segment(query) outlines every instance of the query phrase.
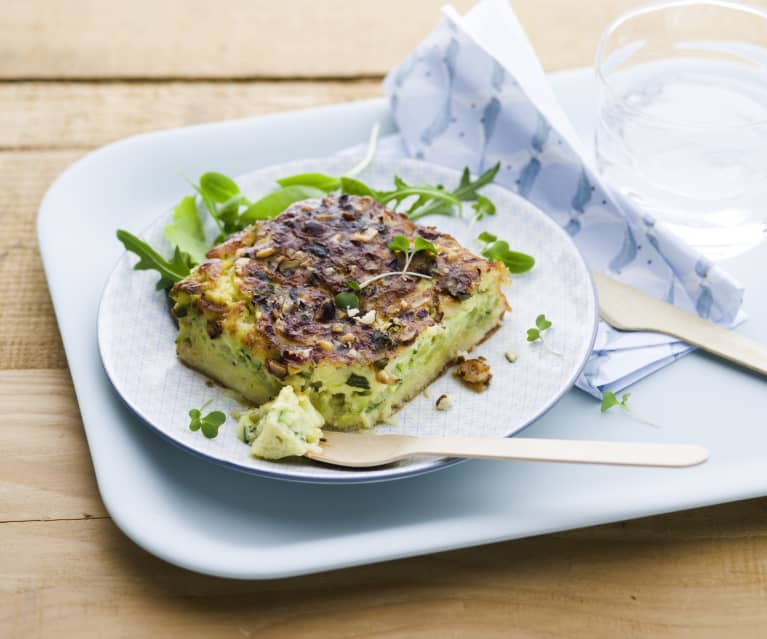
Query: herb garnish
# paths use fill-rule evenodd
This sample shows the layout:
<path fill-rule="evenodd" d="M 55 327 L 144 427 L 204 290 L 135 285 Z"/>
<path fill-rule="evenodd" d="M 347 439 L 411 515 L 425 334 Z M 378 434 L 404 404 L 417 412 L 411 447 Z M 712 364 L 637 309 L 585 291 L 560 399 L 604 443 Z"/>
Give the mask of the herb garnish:
<path fill-rule="evenodd" d="M 478 236 L 478 240 L 485 244 L 481 251 L 481 255 L 494 262 L 501 262 L 506 266 L 510 273 L 519 274 L 529 271 L 535 265 L 535 259 L 529 255 L 511 250 L 508 243 L 503 240 L 498 240 L 498 237 L 488 232 L 483 232 Z"/>
<path fill-rule="evenodd" d="M 553 350 L 548 346 L 544 339 L 543 334 L 546 331 L 552 326 L 552 322 L 547 319 L 543 313 L 537 316 L 535 321 L 536 327 L 527 330 L 527 341 L 532 343 L 533 342 L 540 341 L 544 348 L 554 355 L 561 356 L 561 353 Z"/>
<path fill-rule="evenodd" d="M 424 252 L 437 256 L 437 249 L 432 243 L 419 236 L 416 237 L 412 244 L 408 238 L 402 235 L 398 235 L 393 238 L 388 247 L 393 253 L 401 252 L 405 257 L 405 262 L 402 270 L 386 272 L 369 278 L 361 283 L 351 282 L 348 284 L 352 289 L 352 285 L 356 286 L 355 290 L 360 291 L 370 284 L 381 279 L 398 275 L 404 277 L 410 276 L 425 279 L 431 279 L 430 275 L 414 272 L 408 270 L 414 256 L 419 253 Z"/>
<path fill-rule="evenodd" d="M 193 196 L 185 196 L 175 208 L 173 214 L 173 222 L 165 226 L 164 233 L 170 243 L 189 255 L 195 263 L 203 262 L 206 253 L 210 248 L 205 236 L 202 224 L 197 211 L 197 205 Z"/>
<path fill-rule="evenodd" d="M 478 195 L 476 201 L 472 206 L 475 212 L 475 214 L 472 221 L 480 221 L 487 215 L 495 215 L 496 211 L 496 208 L 493 202 L 484 196 Z"/>
<path fill-rule="evenodd" d="M 479 197 L 478 192 L 481 188 L 492 182 L 495 178 L 500 169 L 501 163 L 499 162 L 492 167 L 481 174 L 477 179 L 472 181 L 470 172 L 468 167 L 464 168 L 458 187 L 450 194 L 460 201 L 477 201 Z M 429 203 L 425 203 L 419 210 L 409 213 L 410 220 L 416 220 L 427 215 L 437 214 L 442 215 L 452 215 L 452 208 L 439 201 L 434 201 Z"/>
<path fill-rule="evenodd" d="M 201 430 L 205 437 L 211 439 L 217 437 L 219 428 L 226 420 L 226 414 L 220 411 L 213 411 L 204 416 L 201 416 L 202 411 L 213 401 L 211 399 L 198 409 L 191 409 L 188 414 L 191 419 L 189 426 L 190 430 L 195 431 Z"/>
<path fill-rule="evenodd" d="M 618 406 L 627 414 L 637 420 L 649 425 L 657 427 L 657 425 L 636 414 L 628 404 L 631 393 L 624 393 L 619 400 L 613 392 L 608 390 L 603 393 L 602 401 L 600 407 L 601 413 L 605 413 L 613 407 Z"/>
<path fill-rule="evenodd" d="M 170 260 L 166 260 L 148 244 L 125 230 L 117 230 L 117 237 L 124 245 L 127 250 L 132 252 L 139 256 L 139 260 L 133 268 L 137 270 L 157 270 L 161 276 L 156 286 L 157 290 L 167 289 L 173 284 L 187 276 L 194 264 L 191 257 L 176 246 L 174 254 Z"/>
<path fill-rule="evenodd" d="M 134 252 L 140 259 L 134 268 L 157 270 L 160 274 L 158 289 L 167 288 L 187 275 L 192 267 L 204 260 L 208 249 L 255 222 L 275 217 L 295 202 L 320 197 L 333 192 L 371 196 L 382 204 L 396 208 L 412 197 L 412 201 L 405 213 L 413 220 L 432 214 L 446 215 L 461 214 L 462 202 L 472 201 L 476 220 L 495 213 L 495 207 L 491 201 L 477 193 L 481 188 L 493 181 L 500 168 L 500 162 L 473 180 L 468 168 L 464 169 L 458 187 L 450 192 L 441 185 L 411 185 L 395 175 L 393 190 L 377 191 L 354 177 L 367 167 L 374 155 L 378 131 L 377 124 L 372 131 L 365 159 L 343 176 L 335 177 L 319 173 L 307 173 L 284 177 L 278 180 L 279 189 L 254 202 L 248 199 L 234 180 L 219 172 L 205 172 L 193 186 L 203 207 L 216 226 L 218 233 L 212 241 L 207 238 L 195 196 L 185 196 L 174 209 L 173 220 L 165 227 L 165 235 L 175 251 L 173 257 L 166 259 L 145 242 L 126 231 L 118 230 L 118 237 L 128 251 Z M 408 272 L 407 267 L 414 254 L 424 250 L 433 251 L 433 245 L 419 237 L 411 252 L 409 245 L 404 251 L 407 265 L 400 274 L 429 279 L 428 275 Z M 512 259 L 502 251 L 494 259 Z M 352 298 L 346 297 L 339 302 L 346 303 Z M 364 287 L 370 280 L 358 286 Z"/>

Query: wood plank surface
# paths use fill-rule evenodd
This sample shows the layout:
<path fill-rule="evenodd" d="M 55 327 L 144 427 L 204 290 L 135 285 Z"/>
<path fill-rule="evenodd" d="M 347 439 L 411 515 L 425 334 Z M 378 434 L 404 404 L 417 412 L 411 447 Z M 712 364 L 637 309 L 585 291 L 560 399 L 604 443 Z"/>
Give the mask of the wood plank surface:
<path fill-rule="evenodd" d="M 53 627 L 58 637 L 101 638 L 108 627 L 119 637 L 142 638 L 147 636 L 305 638 L 550 637 L 604 637 L 617 638 L 687 636 L 699 638 L 720 637 L 736 627 L 738 639 L 763 637 L 767 543 L 763 501 L 752 501 L 708 509 L 376 565 L 280 581 L 242 582 L 199 576 L 166 564 L 128 543 L 109 520 L 10 523 L 0 527 L 0 576 L 6 605 L 0 607 L 0 630 L 10 637 L 48 637 Z M 718 532 L 714 537 L 699 532 L 713 524 Z"/>
<path fill-rule="evenodd" d="M 4 300 L 0 307 L 0 369 L 28 368 L 61 368 L 66 364 L 36 241 L 35 224 L 37 209 L 46 189 L 58 174 L 83 154 L 79 151 L 60 151 L 56 152 L 0 152 L 0 222 L 4 231 L 0 234 L 0 299 Z"/>
<path fill-rule="evenodd" d="M 0 83 L 0 149 L 64 149 L 97 147 L 124 137 L 155 130 L 306 108 L 382 96 L 380 81 L 363 81 L 341 82 L 245 82 L 223 83 L 200 82 L 126 83 L 72 82 L 52 83 L 30 82 Z"/>
<path fill-rule="evenodd" d="M 300 78 L 378 77 L 399 61 L 436 25 L 441 0 L 325 0 L 321 2 L 232 0 L 223 3 L 195 0 L 160 2 L 153 0 L 5 0 L 4 20 L 0 20 L 0 78 Z M 599 35 L 609 20 L 637 2 L 630 0 L 599 0 L 586 9 L 583 3 L 564 0 L 519 0 L 513 4 L 548 70 L 591 64 Z M 473 5 L 472 0 L 455 0 L 452 4 L 461 12 Z"/>
<path fill-rule="evenodd" d="M 0 522 L 36 521 L 56 519 L 84 519 L 107 515 L 98 494 L 79 413 L 68 372 L 62 369 L 44 370 L 0 370 L 0 414 L 3 424 L 3 442 L 0 446 Z"/>
<path fill-rule="evenodd" d="M 160 561 L 126 539 L 113 524 L 100 499 L 37 249 L 34 220 L 41 197 L 55 177 L 88 150 L 123 137 L 152 130 L 378 96 L 380 77 L 434 27 L 442 0 L 323 0 L 229 0 L 223 4 L 194 0 L 4 0 L 0 22 L 0 220 L 0 416 L 0 638 L 9 637 L 263 637 L 332 638 L 553 637 L 763 637 L 767 626 L 767 498 L 449 553 L 281 581 L 237 582 L 195 575 Z M 514 6 L 547 70 L 591 64 L 598 35 L 612 16 L 639 3 L 634 0 L 515 0 Z M 465 10 L 473 0 L 456 0 L 456 7 Z"/>

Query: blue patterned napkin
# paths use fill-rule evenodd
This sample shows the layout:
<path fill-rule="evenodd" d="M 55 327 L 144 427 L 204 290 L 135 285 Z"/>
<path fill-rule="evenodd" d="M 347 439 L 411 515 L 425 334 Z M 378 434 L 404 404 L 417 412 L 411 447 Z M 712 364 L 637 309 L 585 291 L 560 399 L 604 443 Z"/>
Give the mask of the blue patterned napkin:
<path fill-rule="evenodd" d="M 744 290 L 720 269 L 670 233 L 661 222 L 625 201 L 597 176 L 572 127 L 553 94 L 538 61 L 507 0 L 484 0 L 462 18 L 449 6 L 439 26 L 386 78 L 383 86 L 400 132 L 396 139 L 386 141 L 381 150 L 388 156 L 403 154 L 459 169 L 467 165 L 477 173 L 501 161 L 497 181 L 520 194 L 550 215 L 568 231 L 591 267 L 714 322 L 731 325 L 737 321 Z M 597 397 L 605 390 L 618 390 L 677 359 L 692 348 L 667 336 L 651 333 L 623 333 L 601 323 L 594 351 L 576 385 Z"/>

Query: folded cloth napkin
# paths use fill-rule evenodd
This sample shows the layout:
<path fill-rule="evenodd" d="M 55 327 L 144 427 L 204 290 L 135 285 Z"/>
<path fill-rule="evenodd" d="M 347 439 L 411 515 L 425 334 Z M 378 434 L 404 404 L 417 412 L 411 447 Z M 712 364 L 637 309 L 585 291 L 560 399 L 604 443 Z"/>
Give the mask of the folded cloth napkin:
<path fill-rule="evenodd" d="M 483 0 L 464 17 L 448 6 L 438 27 L 400 64 L 390 72 L 383 83 L 399 133 L 381 145 L 386 156 L 405 155 L 460 169 L 466 166 L 478 173 L 500 161 L 502 167 L 496 179 L 546 212 L 567 230 L 593 270 L 600 270 L 628 284 L 717 323 L 731 325 L 738 320 L 744 290 L 724 272 L 667 230 L 661 222 L 630 204 L 597 175 L 572 126 L 553 93 L 521 25 L 507 0 Z M 619 390 L 688 353 L 692 347 L 668 336 L 644 332 L 622 333 L 601 322 L 594 350 L 576 386 L 598 397 L 606 390 Z"/>

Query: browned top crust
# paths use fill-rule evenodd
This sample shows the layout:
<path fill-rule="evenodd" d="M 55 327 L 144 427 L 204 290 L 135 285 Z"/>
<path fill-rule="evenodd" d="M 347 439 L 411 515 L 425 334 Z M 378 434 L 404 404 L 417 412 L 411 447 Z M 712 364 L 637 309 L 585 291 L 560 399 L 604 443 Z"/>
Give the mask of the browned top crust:
<path fill-rule="evenodd" d="M 344 195 L 298 202 L 273 219 L 256 223 L 209 251 L 206 260 L 173 287 L 171 295 L 179 304 L 190 302 L 208 321 L 208 334 L 213 338 L 225 331 L 241 335 L 246 346 L 296 368 L 313 361 L 380 360 L 402 345 L 412 342 L 421 331 L 441 321 L 444 311 L 475 294 L 485 274 L 496 273 L 493 285 L 501 298 L 500 284 L 507 279 L 506 268 L 477 256 L 462 247 L 452 236 L 411 222 L 405 215 L 390 210 L 370 198 Z M 381 273 L 403 270 L 404 256 L 387 248 L 395 235 L 404 235 L 412 240 L 418 235 L 435 244 L 438 255 L 417 253 L 407 270 L 430 276 L 431 280 L 398 275 L 377 280 L 358 292 L 360 312 L 352 317 L 334 305 L 334 295 L 346 291 L 348 281 L 362 282 Z M 232 277 L 235 298 L 223 302 L 215 293 L 226 276 Z"/>

